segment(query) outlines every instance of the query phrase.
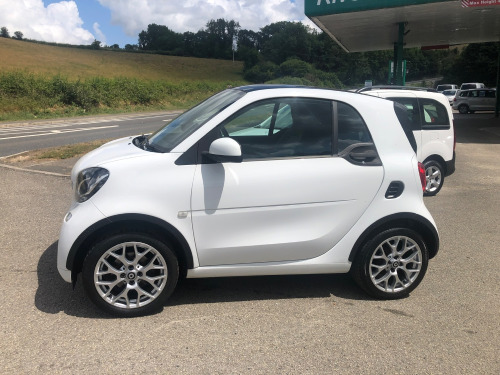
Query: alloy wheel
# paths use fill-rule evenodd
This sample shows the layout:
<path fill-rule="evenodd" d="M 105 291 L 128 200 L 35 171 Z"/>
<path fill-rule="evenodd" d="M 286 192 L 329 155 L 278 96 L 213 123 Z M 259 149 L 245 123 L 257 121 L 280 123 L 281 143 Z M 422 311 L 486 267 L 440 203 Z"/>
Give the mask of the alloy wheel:
<path fill-rule="evenodd" d="M 426 178 L 426 192 L 428 193 L 432 193 L 436 191 L 440 188 L 442 181 L 442 174 L 441 169 L 434 165 L 430 165 L 426 168 L 425 172 Z"/>
<path fill-rule="evenodd" d="M 104 252 L 97 262 L 94 271 L 94 284 L 98 293 L 104 301 L 115 307 L 126 309 L 134 309 L 150 304 L 160 295 L 167 282 L 168 275 L 167 264 L 161 253 L 150 245 L 140 242 L 125 242 L 117 245 Z"/>
<path fill-rule="evenodd" d="M 386 293 L 397 293 L 409 288 L 419 275 L 422 268 L 423 253 L 419 246 L 412 238 L 405 236 L 396 236 L 384 240 L 374 251 L 369 263 L 369 276 L 374 286 L 378 289 Z"/>

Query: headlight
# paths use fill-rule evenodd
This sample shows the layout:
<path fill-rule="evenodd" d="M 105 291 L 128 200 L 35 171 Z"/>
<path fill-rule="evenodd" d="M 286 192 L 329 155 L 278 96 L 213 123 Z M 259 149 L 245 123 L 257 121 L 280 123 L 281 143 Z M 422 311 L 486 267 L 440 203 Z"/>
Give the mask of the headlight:
<path fill-rule="evenodd" d="M 75 199 L 80 203 L 84 202 L 91 198 L 104 184 L 107 180 L 109 176 L 109 171 L 103 168 L 93 167 L 81 171 L 78 175 L 76 181 L 75 195 Z"/>

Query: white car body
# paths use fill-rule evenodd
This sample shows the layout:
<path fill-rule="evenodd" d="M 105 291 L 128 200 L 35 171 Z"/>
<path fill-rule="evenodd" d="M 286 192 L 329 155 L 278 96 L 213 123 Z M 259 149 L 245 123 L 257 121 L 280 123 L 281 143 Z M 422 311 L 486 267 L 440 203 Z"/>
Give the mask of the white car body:
<path fill-rule="evenodd" d="M 350 270 L 356 245 L 374 226 L 397 220 L 412 222 L 417 226 L 427 227 L 424 232 L 433 237 L 429 251 L 432 257 L 437 252 L 438 242 L 434 221 L 424 204 L 416 157 L 395 114 L 393 102 L 353 93 L 297 87 L 259 88 L 250 86 L 243 97 L 227 107 L 168 152 L 151 152 L 136 146 L 131 136 L 104 145 L 81 158 L 74 167 L 71 176 L 74 187 L 81 171 L 87 168 L 105 168 L 109 173 L 109 178 L 96 194 L 83 203 L 73 202 L 62 226 L 58 247 L 57 267 L 65 282 L 75 281 L 88 245 L 87 241 L 96 231 L 130 222 L 140 226 L 141 222 L 170 231 L 181 247 L 186 261 L 188 278 L 235 276 L 325 273 L 344 273 Z M 366 123 L 381 161 L 380 165 L 365 166 L 347 161 L 345 157 L 332 156 L 306 157 L 282 157 L 233 163 L 229 162 L 203 164 L 179 162 L 181 156 L 187 154 L 197 142 L 222 122 L 252 103 L 277 97 L 316 98 L 347 103 L 359 113 Z M 210 152 L 231 154 L 233 143 L 222 138 L 211 145 Z M 395 200 L 386 198 L 388 187 L 395 181 L 401 182 L 405 188 Z"/>

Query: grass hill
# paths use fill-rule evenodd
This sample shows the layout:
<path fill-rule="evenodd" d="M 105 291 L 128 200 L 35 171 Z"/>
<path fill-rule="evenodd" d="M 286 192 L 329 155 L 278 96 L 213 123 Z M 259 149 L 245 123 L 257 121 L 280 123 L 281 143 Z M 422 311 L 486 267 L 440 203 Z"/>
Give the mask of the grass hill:
<path fill-rule="evenodd" d="M 230 85 L 238 85 L 244 83 L 242 76 L 242 62 L 124 52 L 120 51 L 95 50 L 54 46 L 5 38 L 0 38 L 0 120 L 58 116 L 108 112 L 186 107 Z"/>

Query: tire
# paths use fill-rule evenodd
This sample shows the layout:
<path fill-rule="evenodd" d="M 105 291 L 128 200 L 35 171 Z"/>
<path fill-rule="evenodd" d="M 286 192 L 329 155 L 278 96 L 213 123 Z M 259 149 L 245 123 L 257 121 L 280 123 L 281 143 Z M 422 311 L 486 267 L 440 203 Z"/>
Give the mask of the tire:
<path fill-rule="evenodd" d="M 168 298 L 174 290 L 179 277 L 179 269 L 177 257 L 171 249 L 164 243 L 149 235 L 141 233 L 123 233 L 112 235 L 97 242 L 86 256 L 83 265 L 82 274 L 84 289 L 93 303 L 106 312 L 116 316 L 129 317 L 145 315 L 161 310 Z"/>
<path fill-rule="evenodd" d="M 420 235 L 414 231 L 406 228 L 393 228 L 378 234 L 372 239 L 365 243 L 356 257 L 351 269 L 351 273 L 357 284 L 371 296 L 380 299 L 397 299 L 405 297 L 417 287 L 426 273 L 429 258 L 427 249 Z"/>
<path fill-rule="evenodd" d="M 466 104 L 462 104 L 458 106 L 459 113 L 463 114 L 467 114 L 469 112 L 469 108 Z"/>
<path fill-rule="evenodd" d="M 442 166 L 439 162 L 432 160 L 424 162 L 424 166 L 426 179 L 426 185 L 424 195 L 427 196 L 433 196 L 437 194 L 441 189 L 443 185 L 444 181 L 444 171 Z"/>

